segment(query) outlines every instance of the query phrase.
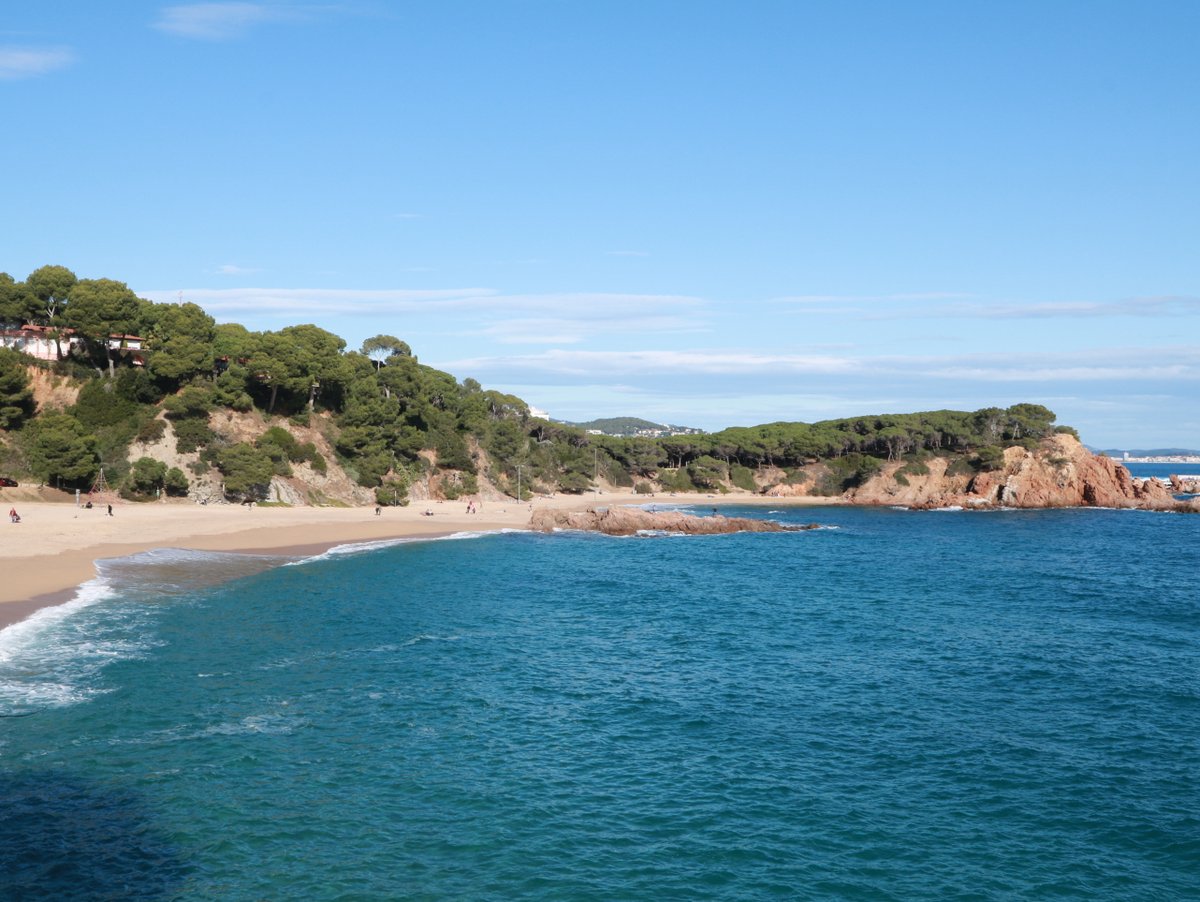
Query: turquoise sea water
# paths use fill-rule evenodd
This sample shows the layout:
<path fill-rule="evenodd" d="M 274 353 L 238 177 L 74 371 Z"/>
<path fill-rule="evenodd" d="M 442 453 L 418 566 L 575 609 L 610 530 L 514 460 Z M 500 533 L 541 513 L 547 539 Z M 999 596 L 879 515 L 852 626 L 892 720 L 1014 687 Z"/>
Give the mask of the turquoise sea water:
<path fill-rule="evenodd" d="M 682 538 L 504 534 L 383 547 L 300 562 L 166 551 L 111 564 L 79 600 L 0 633 L 0 899 L 536 899 L 540 900 L 965 899 L 1179 900 L 1200 898 L 1200 517 L 1127 511 L 935 512 L 827 508 L 735 513 L 832 526 L 813 532 Z"/>

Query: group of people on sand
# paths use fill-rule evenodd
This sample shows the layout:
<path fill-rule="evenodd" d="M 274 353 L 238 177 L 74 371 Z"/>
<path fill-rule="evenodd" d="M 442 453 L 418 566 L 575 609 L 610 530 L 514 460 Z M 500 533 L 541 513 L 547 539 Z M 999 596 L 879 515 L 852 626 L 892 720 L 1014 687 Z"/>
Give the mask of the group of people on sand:
<path fill-rule="evenodd" d="M 16 510 L 15 511 L 15 506 L 10 509 L 9 516 L 12 523 L 21 523 L 21 517 Z M 107 504 L 107 516 L 112 517 L 113 515 L 113 508 L 111 504 Z M 91 509 L 93 506 L 91 501 L 86 502 L 86 509 Z"/>
<path fill-rule="evenodd" d="M 466 514 L 476 514 L 479 512 L 479 508 L 473 500 L 469 500 L 467 505 Z"/>

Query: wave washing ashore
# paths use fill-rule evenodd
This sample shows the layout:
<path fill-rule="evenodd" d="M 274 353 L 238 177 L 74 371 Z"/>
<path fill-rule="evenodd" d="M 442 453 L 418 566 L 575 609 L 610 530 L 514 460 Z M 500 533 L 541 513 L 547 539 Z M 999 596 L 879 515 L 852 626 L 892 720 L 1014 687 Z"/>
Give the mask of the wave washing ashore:
<path fill-rule="evenodd" d="M 372 898 L 595 900 L 1194 898 L 1200 891 L 1194 787 L 1200 784 L 1200 609 L 1193 583 L 1200 557 L 1200 518 L 1139 511 L 1084 510 L 967 512 L 723 507 L 722 513 L 826 526 L 809 532 L 615 538 L 587 533 L 488 533 L 463 541 L 369 542 L 330 554 L 258 556 L 206 551 L 155 551 L 106 562 L 77 599 L 0 632 L 0 891 L 11 898 L 313 899 Z"/>
<path fill-rule="evenodd" d="M 431 537 L 462 531 L 488 531 L 528 526 L 531 505 L 488 501 L 467 514 L 467 503 L 447 502 L 418 503 L 403 508 L 383 508 L 377 516 L 373 508 L 243 507 L 230 505 L 152 504 L 117 505 L 111 518 L 104 508 L 82 509 L 69 504 L 29 503 L 20 504 L 21 523 L 8 524 L 0 550 L 0 565 L 5 566 L 5 579 L 0 582 L 0 626 L 17 621 L 45 604 L 65 602 L 74 588 L 96 576 L 95 560 L 121 557 L 155 548 L 175 547 L 195 550 L 309 553 L 339 544 L 407 537 Z M 610 495 L 538 499 L 537 508 L 578 508 L 600 503 L 642 502 L 642 495 Z"/>

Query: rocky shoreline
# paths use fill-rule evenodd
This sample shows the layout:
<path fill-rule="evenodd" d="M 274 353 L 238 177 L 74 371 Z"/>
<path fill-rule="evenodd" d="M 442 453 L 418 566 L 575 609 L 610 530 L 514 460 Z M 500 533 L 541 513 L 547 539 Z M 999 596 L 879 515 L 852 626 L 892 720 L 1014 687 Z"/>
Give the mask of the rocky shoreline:
<path fill-rule="evenodd" d="M 1174 495 L 1196 490 L 1195 481 L 1176 478 L 1169 484 L 1155 478 L 1135 479 L 1126 468 L 1113 459 L 1091 453 L 1073 435 L 1061 434 L 1050 437 L 1033 450 L 1017 446 L 1006 448 L 1000 467 L 970 474 L 952 467 L 949 458 L 933 458 L 922 463 L 921 472 L 914 473 L 900 461 L 889 462 L 881 472 L 845 493 L 841 499 L 850 504 L 902 506 L 917 509 L 960 507 L 968 509 L 1101 507 L 1200 513 L 1200 499 L 1178 500 Z M 805 486 L 800 486 L 768 493 L 781 496 L 807 494 Z"/>
<path fill-rule="evenodd" d="M 817 529 L 820 524 L 784 525 L 773 521 L 748 518 L 727 517 L 717 514 L 710 517 L 704 517 L 677 511 L 651 511 L 634 507 L 612 507 L 582 511 L 541 509 L 535 512 L 530 521 L 530 528 L 544 533 L 562 529 L 590 531 L 612 536 L 628 536 L 647 533 L 669 533 L 691 535 L 709 535 L 742 532 L 790 532 Z"/>

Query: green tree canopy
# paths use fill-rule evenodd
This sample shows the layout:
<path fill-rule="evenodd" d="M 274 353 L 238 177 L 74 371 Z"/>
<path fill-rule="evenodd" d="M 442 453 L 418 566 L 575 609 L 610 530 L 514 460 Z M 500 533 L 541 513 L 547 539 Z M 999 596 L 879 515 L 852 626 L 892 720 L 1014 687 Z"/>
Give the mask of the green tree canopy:
<path fill-rule="evenodd" d="M 38 301 L 29 293 L 25 284 L 14 280 L 12 276 L 5 272 L 0 272 L 0 324 L 23 325 L 38 314 L 40 307 Z"/>
<path fill-rule="evenodd" d="M 34 270 L 25 280 L 26 289 L 35 300 L 39 316 L 47 324 L 51 324 L 67 303 L 71 292 L 77 281 L 76 275 L 65 267 L 57 265 L 47 265 Z"/>
<path fill-rule="evenodd" d="M 10 349 L 0 347 L 0 429 L 15 429 L 34 414 L 35 407 L 26 360 L 21 354 Z"/>
<path fill-rule="evenodd" d="M 239 443 L 220 450 L 217 455 L 217 465 L 224 477 L 224 489 L 226 494 L 242 498 L 264 498 L 274 472 L 271 458 L 264 452 L 247 443 Z"/>
<path fill-rule="evenodd" d="M 87 488 L 98 470 L 98 458 L 95 439 L 75 417 L 64 413 L 46 413 L 29 423 L 22 432 L 27 461 L 31 471 L 38 479 L 47 484 L 58 481 L 68 487 Z"/>
<path fill-rule="evenodd" d="M 195 303 L 177 304 L 153 304 L 149 312 L 153 319 L 149 326 L 148 347 L 152 352 L 147 366 L 156 378 L 174 387 L 196 376 L 209 375 L 213 372 L 216 330 L 215 321 Z"/>
<path fill-rule="evenodd" d="M 361 345 L 361 353 L 368 357 L 375 362 L 377 370 L 381 367 L 382 363 L 392 356 L 398 356 L 411 357 L 411 349 L 407 343 L 393 336 L 380 334 L 367 339 Z"/>
<path fill-rule="evenodd" d="M 107 361 L 111 377 L 114 368 L 115 356 L 109 348 L 109 335 L 114 334 L 127 334 L 137 325 L 140 308 L 139 300 L 125 283 L 109 279 L 79 280 L 71 289 L 68 303 L 63 317 L 66 323 L 84 338 L 94 359 Z"/>

